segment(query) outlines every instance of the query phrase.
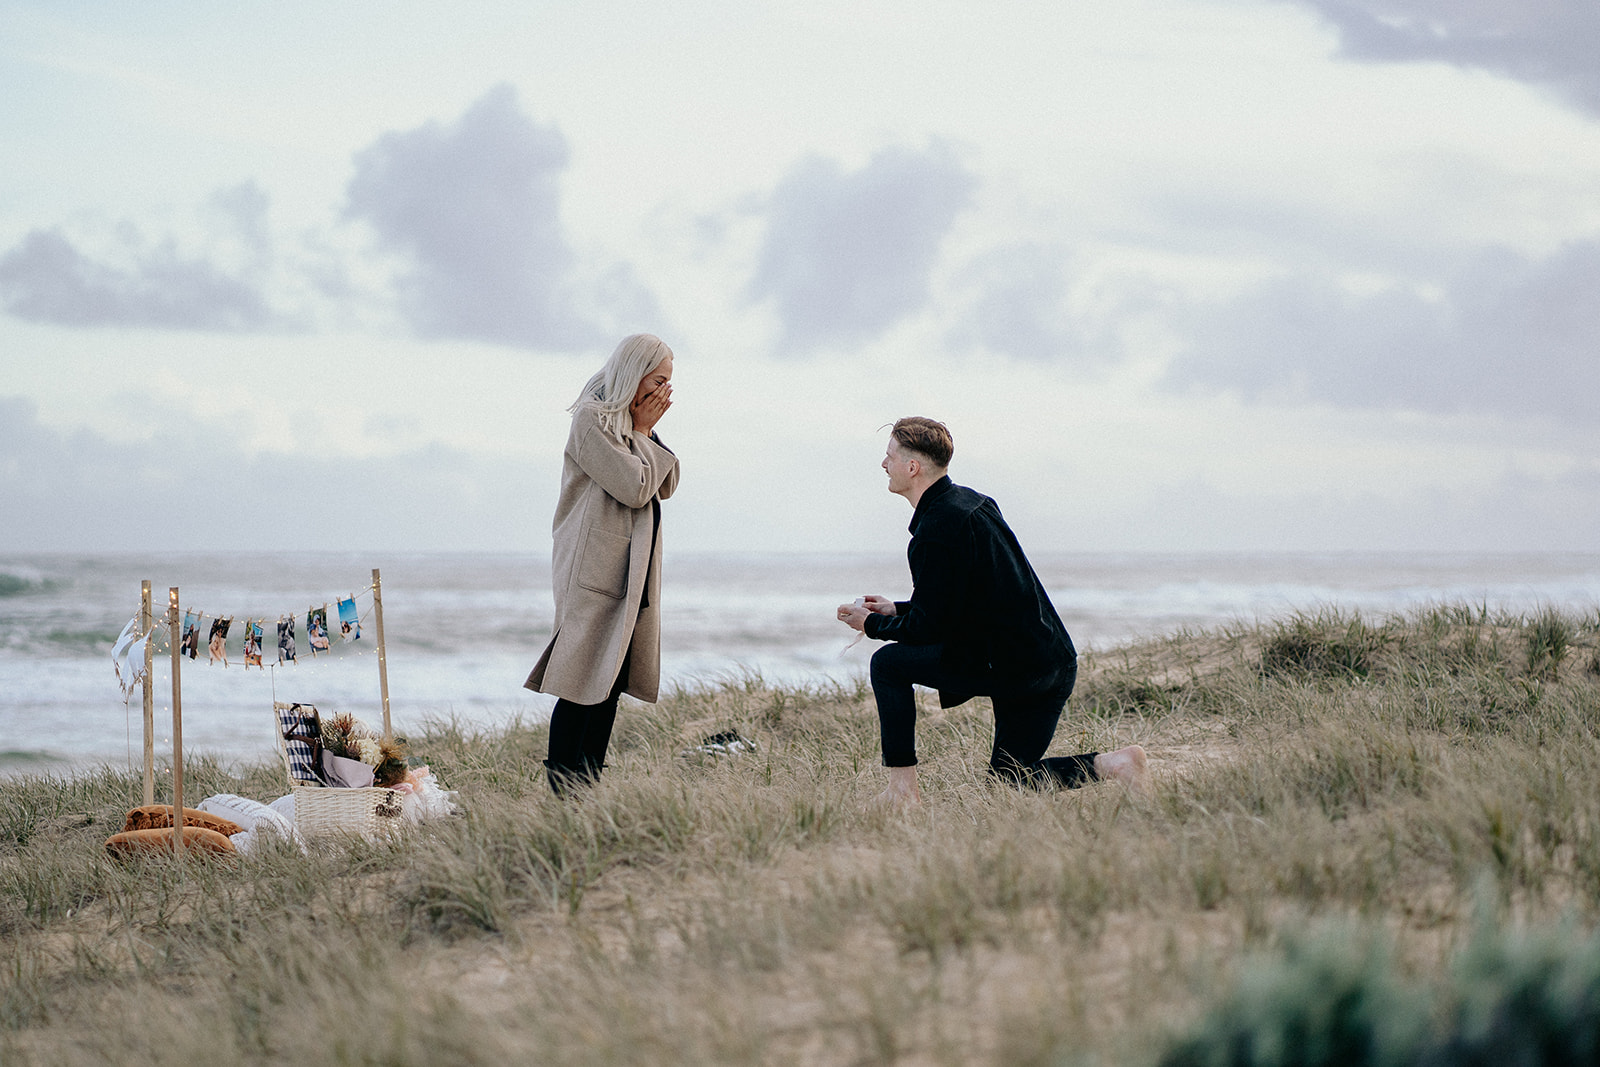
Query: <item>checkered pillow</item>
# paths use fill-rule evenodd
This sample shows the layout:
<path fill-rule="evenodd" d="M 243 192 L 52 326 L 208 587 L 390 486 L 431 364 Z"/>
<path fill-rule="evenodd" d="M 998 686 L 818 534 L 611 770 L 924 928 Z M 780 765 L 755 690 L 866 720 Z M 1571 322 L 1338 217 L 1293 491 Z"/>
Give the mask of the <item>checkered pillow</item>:
<path fill-rule="evenodd" d="M 295 704 L 275 704 L 275 709 L 287 756 L 289 776 L 296 783 L 310 785 L 326 785 L 321 765 L 321 736 L 320 719 L 315 706 Z"/>

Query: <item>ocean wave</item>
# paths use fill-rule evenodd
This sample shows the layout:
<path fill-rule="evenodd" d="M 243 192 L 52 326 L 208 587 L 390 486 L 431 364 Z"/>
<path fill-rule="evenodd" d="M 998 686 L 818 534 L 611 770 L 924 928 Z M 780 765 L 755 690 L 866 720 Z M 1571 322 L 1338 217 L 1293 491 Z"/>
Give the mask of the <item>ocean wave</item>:
<path fill-rule="evenodd" d="M 109 662 L 118 631 L 99 628 L 91 629 L 52 629 L 41 632 L 24 621 L 0 619 L 0 649 L 11 654 L 32 656 L 105 659 Z"/>
<path fill-rule="evenodd" d="M 0 570 L 0 598 L 18 597 L 51 592 L 60 588 L 62 584 L 59 580 L 50 578 L 33 569 L 12 567 Z"/>
<path fill-rule="evenodd" d="M 64 630 L 51 630 L 44 635 L 45 642 L 51 647 L 86 654 L 102 654 L 109 659 L 112 648 L 118 638 L 118 632 L 95 629 L 82 631 Z"/>
<path fill-rule="evenodd" d="M 57 769 L 72 761 L 66 757 L 43 749 L 0 749 L 0 774 L 18 774 L 41 773 Z"/>

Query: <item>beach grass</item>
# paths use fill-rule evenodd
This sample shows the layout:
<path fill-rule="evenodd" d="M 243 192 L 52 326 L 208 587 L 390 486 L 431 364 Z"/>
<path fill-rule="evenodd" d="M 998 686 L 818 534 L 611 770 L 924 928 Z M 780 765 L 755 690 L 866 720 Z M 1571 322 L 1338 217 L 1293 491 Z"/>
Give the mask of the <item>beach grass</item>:
<path fill-rule="evenodd" d="M 624 703 L 604 780 L 576 802 L 554 800 L 543 781 L 544 728 L 436 723 L 410 743 L 461 802 L 458 816 L 380 840 L 274 847 L 232 860 L 110 859 L 102 846 L 140 796 L 138 778 L 120 770 L 0 780 L 0 1062 L 9 1063 L 695 1063 L 1133 1064 L 1273 1061 L 1214 1058 L 1241 1034 L 1303 1031 L 1307 999 L 1340 991 L 1351 1018 L 1399 1042 L 1488 1010 L 1497 974 L 1589 974 L 1561 952 L 1600 954 L 1600 614 L 1501 615 L 1481 606 L 1447 605 L 1380 620 L 1332 610 L 1155 639 L 1088 655 L 1052 752 L 1103 750 L 1138 742 L 1152 757 L 1149 796 L 1106 783 L 1063 793 L 1020 792 L 986 777 L 991 720 L 986 700 L 943 712 L 924 699 L 918 726 L 924 806 L 902 814 L 869 807 L 883 780 L 871 694 L 862 683 L 783 689 L 750 676 L 666 694 L 656 706 Z M 186 765 L 186 796 L 228 791 L 267 800 L 285 791 L 279 766 L 229 768 L 199 756 Z M 732 728 L 756 748 L 720 756 L 694 750 L 704 737 Z"/>

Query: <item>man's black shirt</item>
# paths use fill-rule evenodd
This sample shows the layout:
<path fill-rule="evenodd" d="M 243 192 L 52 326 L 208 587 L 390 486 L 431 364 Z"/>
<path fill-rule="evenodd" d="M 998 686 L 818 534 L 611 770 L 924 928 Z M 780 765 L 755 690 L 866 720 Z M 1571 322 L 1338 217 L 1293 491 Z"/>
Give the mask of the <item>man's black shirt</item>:
<path fill-rule="evenodd" d="M 977 693 L 1024 694 L 1042 692 L 1062 683 L 1076 664 L 1075 648 L 1048 596 L 993 499 L 954 483 L 946 475 L 929 487 L 920 498 L 909 527 L 912 537 L 907 554 L 914 586 L 911 601 L 898 603 L 896 616 L 869 615 L 864 625 L 868 637 L 917 645 L 943 645 L 943 665 L 974 680 L 970 693 L 941 692 L 941 705 L 952 706 Z"/>

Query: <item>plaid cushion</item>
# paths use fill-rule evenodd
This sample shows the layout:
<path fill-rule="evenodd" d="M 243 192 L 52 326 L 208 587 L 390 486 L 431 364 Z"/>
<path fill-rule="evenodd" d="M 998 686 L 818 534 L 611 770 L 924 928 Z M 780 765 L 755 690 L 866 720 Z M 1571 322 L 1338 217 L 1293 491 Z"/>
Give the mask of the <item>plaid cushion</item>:
<path fill-rule="evenodd" d="M 315 706 L 295 704 L 276 704 L 275 709 L 287 756 L 290 778 L 298 783 L 320 785 L 326 784 L 321 765 L 321 738 L 320 719 Z"/>

